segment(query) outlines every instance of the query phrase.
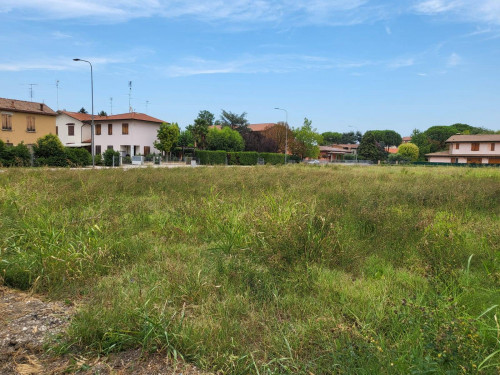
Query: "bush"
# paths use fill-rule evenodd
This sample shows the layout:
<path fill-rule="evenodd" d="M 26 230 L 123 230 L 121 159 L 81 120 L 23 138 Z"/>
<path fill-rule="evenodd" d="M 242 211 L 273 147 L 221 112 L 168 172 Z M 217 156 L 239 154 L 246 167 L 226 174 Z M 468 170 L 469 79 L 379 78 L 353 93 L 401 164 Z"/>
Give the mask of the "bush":
<path fill-rule="evenodd" d="M 27 146 L 21 143 L 16 146 L 7 146 L 4 142 L 0 140 L 0 166 L 12 167 L 16 167 L 29 166 L 30 164 L 31 155 L 29 150 Z"/>
<path fill-rule="evenodd" d="M 413 161 L 411 157 L 405 156 L 398 153 L 396 154 L 390 154 L 388 157 L 388 162 L 391 163 L 397 163 L 395 162 L 404 163 L 408 163 Z"/>
<path fill-rule="evenodd" d="M 40 166 L 55 166 L 64 167 L 68 166 L 68 160 L 65 148 L 57 136 L 52 134 L 47 135 L 38 139 L 33 148 L 34 155 L 35 159 L 35 165 Z"/>
<path fill-rule="evenodd" d="M 92 163 L 92 155 L 86 149 L 80 148 L 72 148 L 66 147 L 65 150 L 66 155 L 69 162 L 70 166 L 84 166 L 91 165 Z"/>
<path fill-rule="evenodd" d="M 107 149 L 103 154 L 104 161 L 104 165 L 107 166 L 113 166 L 113 157 L 114 159 L 114 165 L 119 167 L 120 163 L 120 155 L 118 151 L 114 151 L 113 149 Z"/>
<path fill-rule="evenodd" d="M 207 148 L 210 150 L 222 150 L 226 151 L 233 152 L 243 151 L 245 144 L 243 139 L 239 132 L 228 127 L 225 127 L 220 130 L 216 128 L 211 128 L 208 133 L 206 138 L 207 142 Z"/>
<path fill-rule="evenodd" d="M 406 144 L 401 144 L 398 149 L 398 154 L 410 160 L 411 161 L 417 161 L 419 157 L 419 149 L 417 145 L 410 143 L 404 143 Z"/>
<path fill-rule="evenodd" d="M 265 163 L 274 165 L 283 164 L 285 163 L 285 156 L 284 154 L 270 153 L 260 153 L 259 156 L 260 158 L 264 159 Z"/>
<path fill-rule="evenodd" d="M 238 159 L 238 164 L 241 165 L 255 165 L 258 163 L 259 155 L 257 152 L 238 152 L 240 153 L 236 153 L 236 155 Z"/>
<path fill-rule="evenodd" d="M 195 155 L 196 157 L 199 161 L 201 165 L 222 165 L 226 164 L 226 155 L 227 155 L 226 151 L 214 151 L 196 150 Z"/>

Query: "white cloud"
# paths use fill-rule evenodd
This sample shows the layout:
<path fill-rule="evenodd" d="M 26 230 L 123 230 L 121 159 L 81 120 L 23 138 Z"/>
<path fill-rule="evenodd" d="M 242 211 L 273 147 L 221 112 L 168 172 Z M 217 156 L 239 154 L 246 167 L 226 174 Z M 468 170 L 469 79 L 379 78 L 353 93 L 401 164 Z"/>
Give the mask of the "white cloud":
<path fill-rule="evenodd" d="M 314 23 L 339 24 L 353 24 L 383 17 L 384 12 L 389 6 L 372 5 L 371 0 L 215 0 L 211 1 L 195 0 L 43 0 L 2 0 L 0 11 L 9 12 L 19 11 L 18 16 L 36 19 L 86 19 L 96 22 L 118 22 L 141 17 L 154 17 L 159 16 L 169 18 L 183 17 L 187 16 L 209 21 L 249 22 L 253 23 L 291 21 L 295 24 Z"/>
<path fill-rule="evenodd" d="M 415 65 L 415 59 L 413 58 L 408 58 L 404 59 L 397 59 L 391 62 L 389 62 L 388 67 L 392 69 L 397 69 L 405 67 L 409 67 Z"/>
<path fill-rule="evenodd" d="M 447 64 L 449 67 L 453 67 L 458 65 L 462 62 L 462 58 L 456 53 L 453 53 L 449 56 Z"/>
<path fill-rule="evenodd" d="M 500 23 L 500 0 L 420 0 L 414 5 L 413 9 L 418 13 L 428 15 L 440 15 L 453 16 L 452 19 L 463 22 L 475 22 L 499 25 Z"/>
<path fill-rule="evenodd" d="M 392 35 L 392 31 L 390 27 L 388 25 L 387 27 L 386 25 L 385 30 L 387 34 L 388 35 Z"/>
<path fill-rule="evenodd" d="M 237 74 L 276 73 L 285 73 L 298 71 L 311 70 L 350 69 L 360 68 L 377 64 L 371 61 L 346 61 L 326 58 L 319 56 L 300 55 L 286 54 L 282 55 L 270 54 L 272 55 L 256 56 L 246 55 L 236 59 L 220 61 L 214 60 L 208 60 L 196 57 L 192 58 L 184 59 L 175 64 L 165 67 L 159 67 L 158 69 L 168 76 L 175 77 L 210 74 L 226 74 L 230 73 Z"/>

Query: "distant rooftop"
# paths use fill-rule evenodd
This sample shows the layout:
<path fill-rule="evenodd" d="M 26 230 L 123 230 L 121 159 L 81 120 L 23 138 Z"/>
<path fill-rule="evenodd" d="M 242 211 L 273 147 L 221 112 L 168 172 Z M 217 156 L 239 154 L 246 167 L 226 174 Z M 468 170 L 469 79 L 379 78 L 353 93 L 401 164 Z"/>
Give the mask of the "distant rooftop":
<path fill-rule="evenodd" d="M 45 104 L 41 103 L 25 101 L 4 98 L 0 98 L 0 110 L 12 111 L 47 115 L 54 116 L 57 114 L 52 109 Z"/>
<path fill-rule="evenodd" d="M 136 120 L 157 123 L 162 123 L 166 121 L 164 121 L 142 113 L 133 112 L 127 113 L 107 116 L 102 116 L 94 115 L 94 122 L 120 120 Z M 77 112 L 61 111 L 60 112 L 76 119 L 83 122 L 91 121 L 92 116 L 89 114 Z"/>

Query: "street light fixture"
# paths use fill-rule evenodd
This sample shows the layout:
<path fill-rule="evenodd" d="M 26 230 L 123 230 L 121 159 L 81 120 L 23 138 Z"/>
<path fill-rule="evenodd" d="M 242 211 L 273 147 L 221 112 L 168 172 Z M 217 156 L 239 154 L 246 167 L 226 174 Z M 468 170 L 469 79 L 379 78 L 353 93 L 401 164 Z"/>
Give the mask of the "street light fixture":
<path fill-rule="evenodd" d="M 273 109 L 284 111 L 286 115 L 285 130 L 285 164 L 287 164 L 287 155 L 288 137 L 288 113 L 286 109 L 276 107 Z"/>
<path fill-rule="evenodd" d="M 93 169 L 95 166 L 95 155 L 94 134 L 94 109 L 93 88 L 93 68 L 91 62 L 89 61 L 77 58 L 74 58 L 73 61 L 80 61 L 89 63 L 91 72 L 91 97 L 92 103 L 91 124 L 91 144 L 92 164 Z"/>

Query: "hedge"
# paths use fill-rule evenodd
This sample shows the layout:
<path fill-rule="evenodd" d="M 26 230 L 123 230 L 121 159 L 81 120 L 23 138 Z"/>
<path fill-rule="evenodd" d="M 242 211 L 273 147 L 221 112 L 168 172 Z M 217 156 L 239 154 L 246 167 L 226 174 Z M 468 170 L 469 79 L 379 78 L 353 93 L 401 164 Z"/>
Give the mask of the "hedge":
<path fill-rule="evenodd" d="M 217 151 L 195 150 L 195 156 L 201 165 L 223 165 L 227 163 L 229 165 L 257 165 L 259 157 L 260 158 L 264 159 L 265 163 L 275 165 L 280 164 L 284 164 L 285 160 L 284 154 L 268 153 L 246 152 L 235 152 Z"/>
<path fill-rule="evenodd" d="M 25 144 L 21 143 L 16 146 L 8 146 L 0 139 L 0 166 L 9 167 L 16 167 L 29 166 L 30 164 L 31 156 L 29 150 Z"/>

